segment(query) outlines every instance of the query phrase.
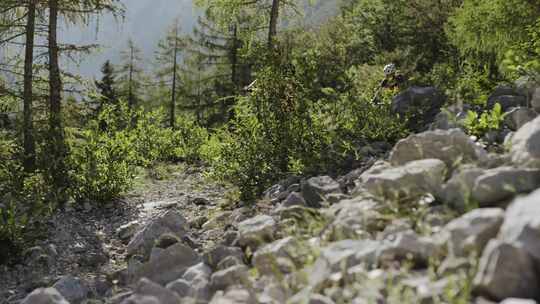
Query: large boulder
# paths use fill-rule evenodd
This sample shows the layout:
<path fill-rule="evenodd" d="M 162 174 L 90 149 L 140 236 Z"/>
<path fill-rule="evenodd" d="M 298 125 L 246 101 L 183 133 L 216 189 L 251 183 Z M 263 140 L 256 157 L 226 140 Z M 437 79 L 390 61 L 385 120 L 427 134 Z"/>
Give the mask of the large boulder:
<path fill-rule="evenodd" d="M 491 240 L 486 247 L 480 260 L 479 269 L 474 279 L 473 283 L 476 293 L 500 301 L 510 297 L 539 299 L 540 295 L 539 283 L 532 258 L 522 247 L 497 240 Z"/>
<path fill-rule="evenodd" d="M 390 157 L 390 161 L 392 165 L 402 165 L 413 160 L 417 160 L 435 158 L 444 161 L 449 168 L 454 168 L 459 164 L 485 160 L 487 156 L 486 152 L 476 144 L 460 129 L 452 129 L 450 130 L 435 130 L 413 135 L 399 141 L 392 150 Z"/>
<path fill-rule="evenodd" d="M 439 90 L 433 87 L 411 87 L 398 95 L 393 99 L 391 107 L 392 111 L 404 118 L 408 118 L 408 126 L 411 130 L 418 131 L 426 127 L 429 123 L 433 122 L 436 116 L 446 101 L 446 96 Z"/>
<path fill-rule="evenodd" d="M 500 104 L 503 111 L 506 111 L 512 108 L 517 107 L 526 107 L 527 105 L 527 98 L 524 96 L 507 95 L 503 95 L 501 96 L 497 96 L 491 97 L 488 99 L 487 106 L 488 109 L 493 109 L 496 103 Z"/>
<path fill-rule="evenodd" d="M 271 216 L 265 215 L 259 215 L 241 222 L 238 225 L 239 237 L 238 241 L 239 245 L 247 247 L 251 247 L 253 250 L 262 244 L 269 242 L 273 240 L 277 225 L 275 221 Z"/>
<path fill-rule="evenodd" d="M 35 290 L 26 297 L 20 304 L 70 304 L 55 288 L 41 288 Z"/>
<path fill-rule="evenodd" d="M 511 131 L 515 131 L 519 130 L 522 126 L 536 118 L 539 115 L 535 111 L 529 108 L 525 107 L 521 107 L 517 108 L 513 108 L 508 111 L 505 115 L 505 123 Z"/>
<path fill-rule="evenodd" d="M 473 198 L 481 206 L 491 206 L 495 205 L 499 202 L 505 200 L 510 199 L 514 196 L 521 193 L 526 193 L 534 190 L 540 186 L 540 170 L 534 169 L 523 169 L 508 167 L 501 167 L 486 171 L 476 179 L 473 189 Z"/>
<path fill-rule="evenodd" d="M 510 141 L 510 151 L 513 163 L 517 166 L 528 168 L 532 167 L 536 168 L 540 168 L 540 117 L 538 117 L 521 127 L 512 137 Z"/>
<path fill-rule="evenodd" d="M 504 111 L 505 111 L 513 107 L 527 106 L 527 97 L 523 95 L 515 88 L 511 86 L 501 85 L 496 88 L 491 94 L 488 98 L 486 105 L 488 109 L 492 109 L 496 103 L 499 103 Z"/>
<path fill-rule="evenodd" d="M 147 258 L 149 257 L 155 243 L 160 236 L 167 233 L 174 235 L 181 239 L 185 234 L 188 228 L 188 221 L 176 211 L 171 210 L 163 214 L 152 220 L 139 231 L 135 235 L 129 243 L 127 247 L 127 251 L 128 255 L 132 255 L 139 254 Z"/>
<path fill-rule="evenodd" d="M 328 176 L 321 176 L 317 177 L 313 177 L 302 183 L 301 188 L 302 194 L 308 206 L 313 207 L 321 207 L 321 203 L 325 202 L 327 200 L 326 196 L 330 194 L 337 193 L 342 193 L 339 183 L 330 177 Z"/>
<path fill-rule="evenodd" d="M 68 301 L 73 304 L 78 304 L 84 301 L 90 295 L 90 290 L 87 284 L 82 279 L 68 275 L 63 277 L 52 286 Z"/>
<path fill-rule="evenodd" d="M 384 170 L 379 173 L 372 174 L 368 172 L 364 174 L 360 177 L 361 186 L 374 195 L 389 199 L 405 199 L 416 198 L 426 194 L 437 194 L 441 191 L 447 172 L 447 166 L 441 160 L 435 159 L 424 159 L 422 160 L 412 161 L 402 166 Z"/>
<path fill-rule="evenodd" d="M 443 229 L 442 233 L 447 240 L 449 255 L 453 257 L 467 257 L 472 253 L 480 255 L 489 240 L 496 237 L 504 218 L 504 210 L 497 208 L 480 208 L 472 211 L 448 223 Z"/>
<path fill-rule="evenodd" d="M 151 261 L 140 265 L 132 272 L 130 279 L 131 282 L 135 282 L 142 278 L 147 278 L 154 282 L 164 285 L 181 277 L 189 267 L 200 263 L 201 259 L 199 255 L 191 248 L 181 243 L 178 243 L 165 249 L 155 256 Z"/>
<path fill-rule="evenodd" d="M 485 170 L 472 166 L 467 165 L 456 170 L 453 175 L 444 186 L 440 196 L 440 199 L 446 204 L 456 210 L 463 212 L 472 203 L 473 189 L 476 179 L 483 174 Z"/>
<path fill-rule="evenodd" d="M 520 246 L 530 254 L 534 259 L 538 269 L 540 270 L 540 190 L 538 190 L 527 196 L 517 198 L 507 209 L 505 217 L 500 233 L 500 238 L 505 241 Z"/>

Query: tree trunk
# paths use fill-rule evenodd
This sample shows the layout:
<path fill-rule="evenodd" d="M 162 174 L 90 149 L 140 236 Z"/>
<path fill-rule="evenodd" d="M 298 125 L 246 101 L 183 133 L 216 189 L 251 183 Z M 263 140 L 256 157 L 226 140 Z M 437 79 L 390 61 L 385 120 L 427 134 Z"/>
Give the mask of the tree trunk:
<path fill-rule="evenodd" d="M 234 24 L 233 29 L 233 40 L 232 44 L 231 65 L 231 81 L 233 85 L 233 94 L 237 92 L 236 88 L 238 87 L 237 79 L 237 75 L 238 53 L 238 31 L 237 24 Z"/>
<path fill-rule="evenodd" d="M 268 41 L 268 45 L 270 49 L 273 47 L 275 37 L 277 34 L 277 24 L 279 16 L 279 10 L 280 0 L 273 0 L 272 3 L 271 11 L 269 28 Z"/>
<path fill-rule="evenodd" d="M 49 0 L 49 9 L 50 13 L 49 20 L 49 34 L 48 38 L 49 56 L 49 87 L 50 91 L 49 96 L 49 117 L 50 139 L 49 144 L 51 161 L 50 166 L 52 182 L 54 187 L 55 194 L 53 199 L 62 206 L 67 200 L 65 195 L 67 187 L 67 171 L 65 165 L 66 148 L 64 140 L 64 133 L 61 109 L 61 94 L 62 86 L 59 65 L 59 50 L 57 40 L 58 6 L 58 0 Z"/>
<path fill-rule="evenodd" d="M 36 159 L 33 123 L 32 105 L 33 97 L 33 63 L 34 41 L 35 27 L 36 5 L 36 0 L 28 0 L 28 11 L 26 29 L 25 63 L 24 66 L 24 81 L 23 104 L 24 119 L 23 123 L 24 167 L 26 173 L 34 172 Z"/>
<path fill-rule="evenodd" d="M 133 94 L 132 84 L 133 76 L 134 54 L 134 47 L 130 45 L 130 62 L 129 71 L 128 90 L 128 106 L 130 110 L 133 109 L 134 105 Z"/>
<path fill-rule="evenodd" d="M 178 25 L 176 25 L 175 32 L 175 36 L 174 38 L 175 40 L 173 64 L 173 75 L 172 92 L 172 96 L 170 112 L 170 125 L 173 130 L 175 129 L 175 122 L 176 116 L 175 118 L 176 102 L 176 90 L 177 70 L 177 66 L 178 44 Z"/>

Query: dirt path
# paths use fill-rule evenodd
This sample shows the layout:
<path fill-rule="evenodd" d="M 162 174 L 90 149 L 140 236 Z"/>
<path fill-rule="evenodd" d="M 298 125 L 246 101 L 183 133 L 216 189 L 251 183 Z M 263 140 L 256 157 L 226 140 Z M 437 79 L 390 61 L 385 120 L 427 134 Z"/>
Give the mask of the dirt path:
<path fill-rule="evenodd" d="M 152 173 L 137 178 L 134 190 L 122 200 L 99 207 L 80 205 L 53 216 L 48 223 L 47 237 L 37 243 L 35 247 L 25 253 L 24 263 L 8 267 L 0 265 L 0 304 L 9 303 L 17 303 L 35 288 L 52 285 L 60 276 L 68 274 L 79 277 L 90 283 L 93 292 L 98 293 L 109 288 L 106 278 L 126 267 L 125 250 L 128 240 L 122 240 L 118 233 L 119 228 L 128 224 L 135 227 L 143 225 L 158 213 L 168 209 L 177 209 L 191 224 L 192 228 L 188 236 L 201 251 L 217 242 L 222 236 L 219 229 L 212 231 L 201 233 L 198 228 L 217 211 L 221 209 L 226 188 L 208 181 L 201 168 L 178 165 L 161 168 L 167 172 L 159 173 L 169 178 L 162 180 L 151 178 Z"/>

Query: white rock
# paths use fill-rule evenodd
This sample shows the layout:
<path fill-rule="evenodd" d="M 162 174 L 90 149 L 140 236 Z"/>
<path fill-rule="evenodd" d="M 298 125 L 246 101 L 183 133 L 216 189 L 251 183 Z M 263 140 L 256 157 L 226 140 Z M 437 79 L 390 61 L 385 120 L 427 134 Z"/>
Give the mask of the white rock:
<path fill-rule="evenodd" d="M 26 297 L 20 304 L 70 304 L 55 288 L 40 288 L 35 290 Z"/>
<path fill-rule="evenodd" d="M 539 283 L 532 258 L 523 248 L 518 246 L 496 240 L 491 240 L 486 247 L 480 260 L 479 269 L 474 279 L 474 287 L 477 293 L 494 299 L 501 300 L 511 297 L 526 298 L 537 298 L 540 296 Z"/>
<path fill-rule="evenodd" d="M 425 159 L 430 159 L 434 158 L 439 159 L 445 162 L 448 168 L 453 168 L 462 163 L 468 163 L 483 160 L 486 156 L 486 152 L 475 144 L 464 132 L 459 129 L 452 129 L 450 130 L 442 130 L 430 131 L 413 135 L 399 141 L 391 152 L 390 161 L 393 165 L 403 165 L 411 161 Z"/>
<path fill-rule="evenodd" d="M 428 193 L 435 194 L 440 193 L 445 179 L 447 167 L 441 160 L 435 159 L 423 159 L 425 160 L 412 161 L 402 166 L 384 170 L 379 173 L 371 174 L 362 174 L 360 178 L 360 182 L 365 189 L 374 195 L 389 199 L 404 199 L 417 198 Z"/>

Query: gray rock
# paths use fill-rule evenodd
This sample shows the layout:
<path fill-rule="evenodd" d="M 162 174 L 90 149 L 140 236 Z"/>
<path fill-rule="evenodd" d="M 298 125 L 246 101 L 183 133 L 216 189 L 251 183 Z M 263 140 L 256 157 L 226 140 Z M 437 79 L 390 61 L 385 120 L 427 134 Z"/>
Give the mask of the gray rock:
<path fill-rule="evenodd" d="M 539 85 L 534 91 L 530 102 L 533 109 L 538 113 L 540 113 L 540 87 Z"/>
<path fill-rule="evenodd" d="M 441 160 L 435 159 L 423 159 L 425 160 L 412 161 L 402 166 L 394 168 L 387 169 L 377 174 L 370 174 L 367 172 L 361 175 L 360 181 L 365 189 L 374 195 L 388 199 L 396 200 L 417 198 L 428 193 L 432 194 L 436 194 L 440 193 L 445 179 L 447 167 Z"/>
<path fill-rule="evenodd" d="M 540 168 L 540 117 L 538 117 L 526 124 L 513 135 L 510 141 L 510 154 L 511 154 L 513 163 L 517 166 L 525 168 Z"/>
<path fill-rule="evenodd" d="M 514 108 L 505 113 L 505 123 L 511 131 L 515 131 L 519 130 L 522 126 L 531 121 L 539 115 L 533 110 L 529 108 L 523 107 L 518 108 Z"/>
<path fill-rule="evenodd" d="M 235 257 L 242 261 L 245 259 L 245 255 L 241 249 L 237 247 L 231 247 L 220 245 L 218 245 L 207 252 L 203 255 L 203 259 L 205 264 L 210 266 L 212 269 L 216 269 L 219 263 L 228 257 Z"/>
<path fill-rule="evenodd" d="M 513 298 L 509 298 L 499 303 L 502 304 L 537 304 L 537 302 L 535 300 L 531 299 L 525 299 Z"/>
<path fill-rule="evenodd" d="M 334 304 L 334 301 L 331 299 L 327 297 L 320 294 L 314 294 L 309 297 L 308 304 Z"/>
<path fill-rule="evenodd" d="M 445 111 L 438 113 L 435 117 L 433 123 L 429 126 L 429 130 L 447 130 L 457 128 L 459 127 L 452 113 L 447 111 Z"/>
<path fill-rule="evenodd" d="M 446 131 L 442 130 L 430 131 L 413 135 L 399 141 L 392 150 L 390 157 L 390 161 L 392 165 L 403 165 L 411 161 L 417 160 L 434 158 L 444 161 L 448 168 L 454 168 L 463 163 L 469 163 L 482 160 L 486 158 L 486 152 L 472 141 L 461 129 L 452 129 Z"/>
<path fill-rule="evenodd" d="M 254 267 L 263 275 L 272 275 L 276 274 L 281 275 L 287 273 L 292 270 L 287 268 L 292 264 L 300 267 L 309 253 L 308 248 L 293 237 L 288 237 L 266 245 L 257 250 L 253 256 L 252 261 Z M 289 262 L 282 263 L 285 259 Z"/>
<path fill-rule="evenodd" d="M 244 246 L 249 246 L 254 250 L 260 245 L 269 242 L 273 240 L 276 229 L 276 224 L 275 220 L 271 217 L 267 215 L 259 215 L 252 218 L 239 223 L 238 226 L 239 237 L 238 241 L 239 245 Z"/>
<path fill-rule="evenodd" d="M 135 294 L 143 296 L 150 296 L 154 297 L 158 300 L 160 304 L 176 304 L 180 303 L 180 298 L 177 294 L 172 291 L 161 286 L 145 278 L 141 278 L 137 284 L 134 290 Z"/>
<path fill-rule="evenodd" d="M 63 277 L 52 286 L 69 302 L 74 304 L 78 304 L 88 298 L 90 290 L 86 282 L 83 281 L 79 278 L 68 275 Z"/>
<path fill-rule="evenodd" d="M 511 108 L 518 107 L 526 107 L 527 105 L 527 98 L 524 96 L 506 95 L 502 95 L 500 96 L 492 96 L 488 98 L 487 105 L 488 109 L 492 109 L 496 103 L 500 104 L 503 111 L 507 111 Z"/>
<path fill-rule="evenodd" d="M 313 177 L 302 183 L 301 187 L 301 191 L 304 198 L 308 206 L 317 208 L 322 206 L 326 200 L 326 195 L 334 193 L 342 193 L 339 183 L 330 177 L 328 176 L 320 176 L 318 177 Z"/>
<path fill-rule="evenodd" d="M 208 266 L 203 263 L 200 263 L 189 268 L 184 274 L 181 279 L 179 279 L 167 284 L 166 288 L 176 292 L 181 297 L 188 297 L 197 303 L 208 303 L 211 297 L 210 278 L 212 271 Z"/>
<path fill-rule="evenodd" d="M 446 101 L 446 96 L 439 90 L 433 87 L 410 87 L 395 97 L 392 102 L 391 107 L 392 111 L 404 118 L 410 118 L 408 121 L 408 128 L 415 131 L 419 131 L 433 121 Z"/>
<path fill-rule="evenodd" d="M 445 184 L 441 193 L 441 200 L 451 207 L 459 211 L 464 211 L 472 202 L 472 195 L 474 184 L 477 178 L 484 173 L 484 170 L 473 166 L 466 166 L 457 170 L 447 183 Z"/>
<path fill-rule="evenodd" d="M 540 189 L 527 196 L 517 198 L 507 209 L 504 221 L 500 231 L 500 238 L 506 242 L 512 243 L 514 245 L 519 246 L 529 253 L 534 259 L 539 270 L 540 268 L 540 204 L 538 203 L 540 200 Z"/>
<path fill-rule="evenodd" d="M 191 287 L 190 283 L 183 279 L 178 279 L 176 280 L 171 282 L 166 285 L 166 288 L 174 292 L 179 296 L 183 298 L 188 297 L 191 293 L 192 285 Z"/>
<path fill-rule="evenodd" d="M 126 241 L 132 238 L 139 229 L 141 224 L 137 221 L 133 221 L 119 227 L 116 231 L 116 234 L 119 239 L 123 241 Z"/>
<path fill-rule="evenodd" d="M 216 272 L 211 276 L 211 285 L 213 290 L 224 290 L 228 287 L 236 284 L 245 286 L 250 284 L 249 277 L 249 268 L 244 265 L 237 265 L 239 266 L 234 266 L 227 269 Z"/>
<path fill-rule="evenodd" d="M 356 239 L 369 238 L 370 234 L 374 233 L 384 228 L 386 222 L 381 214 L 377 210 L 380 203 L 374 200 L 359 197 L 348 200 L 342 201 L 334 205 L 329 209 L 333 218 L 331 222 L 327 227 L 323 236 L 324 239 L 330 241 L 338 241 L 346 239 Z"/>
<path fill-rule="evenodd" d="M 122 301 L 121 304 L 162 304 L 159 300 L 159 299 L 153 296 L 133 295 L 131 295 Z"/>
<path fill-rule="evenodd" d="M 131 282 L 137 281 L 142 278 L 147 278 L 159 284 L 164 285 L 181 277 L 189 267 L 200 263 L 201 259 L 195 251 L 189 247 L 180 243 L 178 243 L 164 250 L 152 260 L 137 267 L 134 271 L 130 279 Z"/>
<path fill-rule="evenodd" d="M 367 240 L 345 240 L 332 243 L 321 249 L 320 255 L 308 271 L 308 276 L 309 286 L 316 287 L 328 280 L 333 273 L 340 272 L 361 264 L 365 265 L 368 268 L 376 266 L 378 258 L 378 252 L 382 242 Z"/>
<path fill-rule="evenodd" d="M 41 288 L 35 290 L 27 296 L 25 298 L 20 304 L 70 304 L 55 288 Z"/>
<path fill-rule="evenodd" d="M 442 251 L 439 245 L 430 238 L 422 237 L 411 231 L 407 231 L 405 232 L 401 232 L 395 235 L 395 239 L 390 241 L 385 242 L 384 246 L 380 247 L 377 253 L 380 263 L 384 264 L 386 262 L 400 260 L 411 260 L 415 265 L 422 266 L 426 266 L 431 258 L 436 258 L 442 256 Z"/>
<path fill-rule="evenodd" d="M 127 247 L 127 251 L 128 255 L 140 254 L 148 258 L 156 241 L 162 234 L 169 233 L 175 235 L 181 239 L 188 229 L 188 221 L 177 212 L 171 210 L 152 220 L 139 231 L 135 235 L 129 243 Z"/>
<path fill-rule="evenodd" d="M 484 248 L 490 239 L 495 238 L 503 222 L 504 216 L 504 210 L 497 208 L 481 208 L 472 211 L 448 223 L 443 229 L 442 233 L 448 240 L 448 248 L 449 254 L 453 257 L 467 257 L 472 253 L 481 254 Z"/>
<path fill-rule="evenodd" d="M 539 283 L 532 258 L 523 248 L 507 243 L 496 240 L 491 240 L 486 247 L 480 260 L 479 269 L 474 279 L 473 283 L 476 293 L 482 295 L 498 300 L 502 300 L 510 297 L 527 298 L 537 298 L 540 296 Z"/>
<path fill-rule="evenodd" d="M 184 279 L 179 279 L 168 284 L 167 284 L 166 288 L 174 292 L 183 298 L 188 298 L 192 299 L 194 303 L 207 303 L 211 300 L 211 295 L 210 282 L 205 279 L 197 279 L 192 282 L 189 282 Z"/>
<path fill-rule="evenodd" d="M 223 270 L 229 268 L 233 266 L 241 265 L 245 265 L 245 264 L 244 260 L 241 259 L 236 256 L 228 256 L 218 263 L 216 271 L 217 270 Z"/>
<path fill-rule="evenodd" d="M 186 279 L 188 282 L 192 282 L 197 279 L 209 279 L 211 274 L 212 274 L 212 271 L 210 267 L 204 263 L 200 263 L 198 264 L 193 266 L 187 269 L 182 278 Z"/>
<path fill-rule="evenodd" d="M 218 291 L 214 296 L 210 302 L 210 304 L 253 304 L 257 303 L 255 299 L 249 291 L 244 289 L 232 289 L 225 292 Z"/>
<path fill-rule="evenodd" d="M 494 169 L 488 170 L 476 179 L 473 189 L 473 198 L 481 206 L 492 206 L 501 201 L 509 199 L 520 193 L 526 193 L 532 191 L 540 186 L 540 170 L 532 169 L 523 169 L 508 167 L 501 167 Z"/>
<path fill-rule="evenodd" d="M 306 202 L 300 193 L 294 192 L 293 192 L 289 194 L 285 200 L 282 205 L 284 207 L 288 207 L 297 205 L 302 206 L 306 206 Z"/>

